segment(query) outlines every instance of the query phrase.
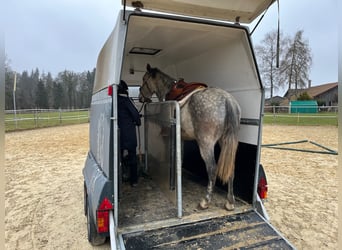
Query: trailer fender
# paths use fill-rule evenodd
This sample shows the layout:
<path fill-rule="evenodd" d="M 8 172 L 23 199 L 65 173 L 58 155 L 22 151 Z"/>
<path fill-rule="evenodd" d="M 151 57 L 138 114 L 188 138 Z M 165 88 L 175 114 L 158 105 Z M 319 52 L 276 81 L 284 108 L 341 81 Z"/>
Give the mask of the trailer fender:
<path fill-rule="evenodd" d="M 86 213 L 91 213 L 89 218 L 97 219 L 96 213 L 102 201 L 105 199 L 109 200 L 110 203 L 113 204 L 113 181 L 109 180 L 101 169 L 96 162 L 94 158 L 89 151 L 83 171 L 85 190 L 85 202 L 88 202 L 85 205 L 89 206 Z"/>

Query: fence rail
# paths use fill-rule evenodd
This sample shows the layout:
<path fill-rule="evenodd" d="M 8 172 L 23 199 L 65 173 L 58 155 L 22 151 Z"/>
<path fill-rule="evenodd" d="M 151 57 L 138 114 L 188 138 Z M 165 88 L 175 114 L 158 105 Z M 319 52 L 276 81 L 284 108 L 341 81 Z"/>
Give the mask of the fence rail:
<path fill-rule="evenodd" d="M 300 108 L 307 109 L 313 108 L 313 106 L 311 105 L 304 105 L 298 106 L 294 105 L 290 106 L 283 106 L 269 105 L 265 105 L 264 107 L 264 111 L 270 113 L 291 113 L 291 109 L 292 111 L 297 109 L 300 110 Z M 317 111 L 320 112 L 327 112 L 338 113 L 338 106 L 317 106 Z"/>
<path fill-rule="evenodd" d="M 71 124 L 84 123 L 89 121 L 89 109 L 74 109 L 70 110 L 60 109 L 23 109 L 19 110 L 5 110 L 5 128 L 6 132 L 9 131 L 27 129 L 55 126 Z"/>
<path fill-rule="evenodd" d="M 338 106 L 318 106 L 316 110 L 317 112 L 310 113 L 310 112 L 304 113 L 306 112 L 299 112 L 291 106 L 264 106 L 264 122 L 267 123 L 279 124 L 296 125 L 331 125 L 338 126 Z M 301 108 L 306 108 L 305 106 L 301 106 Z M 311 105 L 307 107 L 312 107 Z M 310 110 L 309 108 L 305 110 Z"/>
<path fill-rule="evenodd" d="M 90 113 L 90 109 L 23 109 L 18 110 L 5 110 L 5 128 L 6 132 L 10 131 L 55 126 L 71 124 L 84 123 L 89 122 Z M 300 125 L 331 125 L 338 126 L 338 106 L 318 106 L 318 113 L 291 113 L 291 106 L 264 106 L 264 123 L 273 124 Z"/>

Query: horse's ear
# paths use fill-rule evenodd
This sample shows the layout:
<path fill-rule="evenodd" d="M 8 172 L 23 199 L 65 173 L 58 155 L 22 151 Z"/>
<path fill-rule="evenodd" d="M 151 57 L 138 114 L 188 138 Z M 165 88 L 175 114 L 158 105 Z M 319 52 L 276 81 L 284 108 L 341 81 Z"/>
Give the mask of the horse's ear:
<path fill-rule="evenodd" d="M 150 72 L 151 71 L 151 67 L 150 64 L 146 64 L 148 65 L 146 66 L 147 72 Z"/>

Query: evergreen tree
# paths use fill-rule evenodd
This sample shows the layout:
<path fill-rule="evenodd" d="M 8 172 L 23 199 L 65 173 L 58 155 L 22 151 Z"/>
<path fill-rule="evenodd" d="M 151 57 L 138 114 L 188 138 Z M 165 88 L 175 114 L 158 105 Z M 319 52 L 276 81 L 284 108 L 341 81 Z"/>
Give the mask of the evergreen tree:
<path fill-rule="evenodd" d="M 64 100 L 64 91 L 62 85 L 56 82 L 53 82 L 53 108 L 56 109 L 62 108 L 66 108 L 67 107 L 63 106 Z"/>
<path fill-rule="evenodd" d="M 27 71 L 23 71 L 20 77 L 19 78 L 17 74 L 17 84 L 16 93 L 17 109 L 25 109 L 34 108 L 29 104 L 28 100 L 29 98 L 28 94 L 30 90 L 28 87 L 29 86 L 30 78 Z"/>
<path fill-rule="evenodd" d="M 21 73 L 17 73 L 17 80 L 15 96 L 16 96 L 16 109 L 52 108 L 58 109 L 61 108 L 65 109 L 76 108 L 89 108 L 92 94 L 92 88 L 95 76 L 95 69 L 92 71 L 85 71 L 82 73 L 77 73 L 66 70 L 58 74 L 56 78 L 53 78 L 50 72 L 40 74 L 39 69 L 37 68 L 29 73 L 26 70 Z M 14 76 L 15 72 L 11 70 L 9 63 L 5 60 L 5 108 L 9 110 L 13 109 L 13 96 Z"/>
<path fill-rule="evenodd" d="M 37 87 L 36 96 L 35 105 L 36 103 L 36 108 L 42 109 L 46 109 L 49 108 L 48 102 L 48 98 L 44 83 L 43 82 L 42 80 L 39 80 Z"/>
<path fill-rule="evenodd" d="M 48 72 L 48 73 L 45 77 L 45 75 L 42 77 L 45 84 L 46 93 L 47 93 L 49 107 L 53 107 L 53 80 L 52 76 L 50 72 Z"/>
<path fill-rule="evenodd" d="M 71 109 L 76 108 L 76 92 L 77 80 L 76 75 L 74 72 L 66 70 L 60 73 L 59 72 L 58 79 L 59 83 L 63 86 L 66 96 L 65 100 L 66 108 L 67 108 Z"/>
<path fill-rule="evenodd" d="M 13 105 L 13 94 L 14 76 L 15 72 L 12 71 L 6 59 L 5 61 L 5 108 L 6 110 L 10 110 L 14 109 Z"/>

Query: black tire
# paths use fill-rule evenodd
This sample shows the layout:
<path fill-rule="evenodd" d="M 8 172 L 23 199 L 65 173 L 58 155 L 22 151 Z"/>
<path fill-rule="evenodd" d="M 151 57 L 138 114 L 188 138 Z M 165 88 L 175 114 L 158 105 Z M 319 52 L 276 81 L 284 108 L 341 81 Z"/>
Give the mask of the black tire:
<path fill-rule="evenodd" d="M 104 244 L 106 240 L 106 237 L 99 235 L 96 229 L 93 218 L 92 218 L 89 205 L 87 200 L 87 214 L 86 212 L 87 218 L 87 225 L 88 237 L 88 241 L 94 246 L 96 246 Z"/>
<path fill-rule="evenodd" d="M 87 202 L 88 204 L 87 197 L 87 190 L 85 182 L 84 183 L 84 213 L 86 217 L 87 215 Z"/>

